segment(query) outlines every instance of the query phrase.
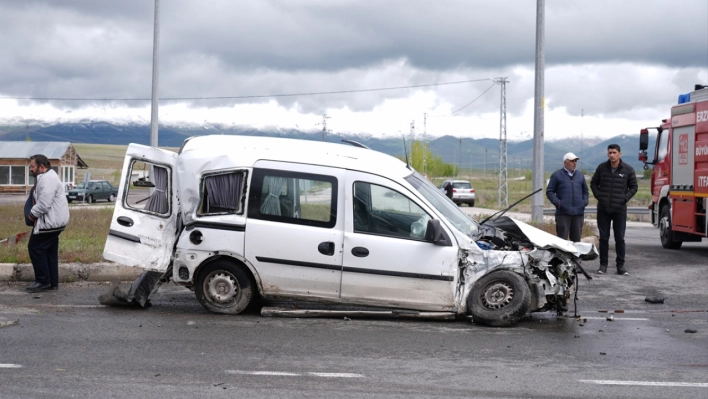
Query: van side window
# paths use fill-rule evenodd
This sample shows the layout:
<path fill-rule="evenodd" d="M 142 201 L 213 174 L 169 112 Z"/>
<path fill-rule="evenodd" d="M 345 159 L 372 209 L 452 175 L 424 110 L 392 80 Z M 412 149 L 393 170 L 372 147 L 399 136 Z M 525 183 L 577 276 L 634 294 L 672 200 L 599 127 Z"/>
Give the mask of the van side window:
<path fill-rule="evenodd" d="M 337 179 L 332 176 L 268 169 L 254 169 L 249 196 L 248 217 L 265 220 L 330 228 L 336 226 L 337 206 Z"/>
<path fill-rule="evenodd" d="M 423 209 L 404 195 L 391 189 L 381 186 L 363 182 L 354 182 L 353 214 L 354 218 L 354 231 L 358 233 L 368 233 L 403 238 L 424 240 L 427 223 L 430 217 Z"/>
<path fill-rule="evenodd" d="M 171 174 L 172 172 L 170 167 L 166 165 L 162 165 L 136 159 L 132 160 L 128 171 L 130 178 L 124 194 L 123 202 L 126 207 L 135 211 L 153 214 L 160 216 L 167 217 L 171 216 Z"/>
<path fill-rule="evenodd" d="M 246 175 L 246 171 L 230 171 L 203 175 L 201 182 L 201 198 L 199 206 L 197 210 L 197 215 L 230 214 L 243 214 L 243 203 L 245 202 L 244 189 L 244 184 Z"/>

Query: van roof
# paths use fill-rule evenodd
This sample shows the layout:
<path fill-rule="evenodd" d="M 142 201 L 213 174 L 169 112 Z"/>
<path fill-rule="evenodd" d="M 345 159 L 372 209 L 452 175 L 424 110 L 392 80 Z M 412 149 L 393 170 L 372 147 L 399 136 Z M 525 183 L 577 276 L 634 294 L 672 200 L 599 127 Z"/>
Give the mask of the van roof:
<path fill-rule="evenodd" d="M 251 167 L 259 160 L 266 160 L 290 162 L 335 167 L 362 171 L 380 175 L 384 171 L 392 176 L 403 177 L 412 173 L 401 160 L 386 154 L 374 150 L 352 146 L 354 145 L 283 138 L 225 135 L 208 135 L 194 137 L 186 140 L 180 152 L 180 158 L 194 160 L 202 158 L 209 161 L 213 169 L 236 166 Z"/>

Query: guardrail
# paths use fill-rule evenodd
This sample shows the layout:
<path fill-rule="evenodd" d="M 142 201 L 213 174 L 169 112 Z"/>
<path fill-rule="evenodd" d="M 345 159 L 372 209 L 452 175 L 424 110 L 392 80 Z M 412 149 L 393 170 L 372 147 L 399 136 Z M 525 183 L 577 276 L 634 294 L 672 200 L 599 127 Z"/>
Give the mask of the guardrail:
<path fill-rule="evenodd" d="M 644 221 L 644 215 L 650 215 L 652 211 L 646 207 L 627 207 L 627 214 L 636 214 L 640 215 L 640 221 Z M 556 208 L 544 208 L 543 215 L 551 215 L 555 214 Z M 597 207 L 593 206 L 591 207 L 589 206 L 585 208 L 585 213 L 597 213 Z"/>

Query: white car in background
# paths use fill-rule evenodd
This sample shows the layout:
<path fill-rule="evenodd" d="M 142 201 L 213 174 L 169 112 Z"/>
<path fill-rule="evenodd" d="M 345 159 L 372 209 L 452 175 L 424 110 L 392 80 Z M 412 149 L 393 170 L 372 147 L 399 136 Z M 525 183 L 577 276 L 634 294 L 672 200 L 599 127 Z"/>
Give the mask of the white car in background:
<path fill-rule="evenodd" d="M 452 199 L 455 204 L 459 205 L 464 203 L 471 207 L 474 207 L 475 201 L 475 190 L 472 186 L 470 182 L 466 180 L 445 180 L 439 187 L 444 193 L 446 184 L 451 183 L 453 187 L 453 195 Z"/>

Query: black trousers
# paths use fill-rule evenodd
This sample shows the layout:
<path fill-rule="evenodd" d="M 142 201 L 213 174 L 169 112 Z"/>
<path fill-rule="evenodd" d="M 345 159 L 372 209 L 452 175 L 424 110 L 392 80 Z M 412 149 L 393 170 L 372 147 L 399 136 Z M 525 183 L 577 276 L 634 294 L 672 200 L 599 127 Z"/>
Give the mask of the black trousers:
<path fill-rule="evenodd" d="M 32 234 L 29 239 L 28 248 L 29 255 L 33 266 L 35 277 L 35 281 L 41 284 L 49 284 L 53 287 L 58 287 L 58 245 L 60 232 L 56 232 L 37 234 Z"/>
<path fill-rule="evenodd" d="M 625 236 L 627 213 L 623 212 L 608 213 L 598 209 L 597 214 L 597 224 L 599 232 L 600 250 L 600 266 L 608 266 L 609 239 L 610 235 L 610 227 L 612 224 L 616 250 L 616 266 L 623 266 L 625 262 Z"/>
<path fill-rule="evenodd" d="M 557 236 L 561 238 L 575 242 L 579 242 L 581 239 L 583 223 L 584 223 L 584 215 L 555 215 Z"/>

